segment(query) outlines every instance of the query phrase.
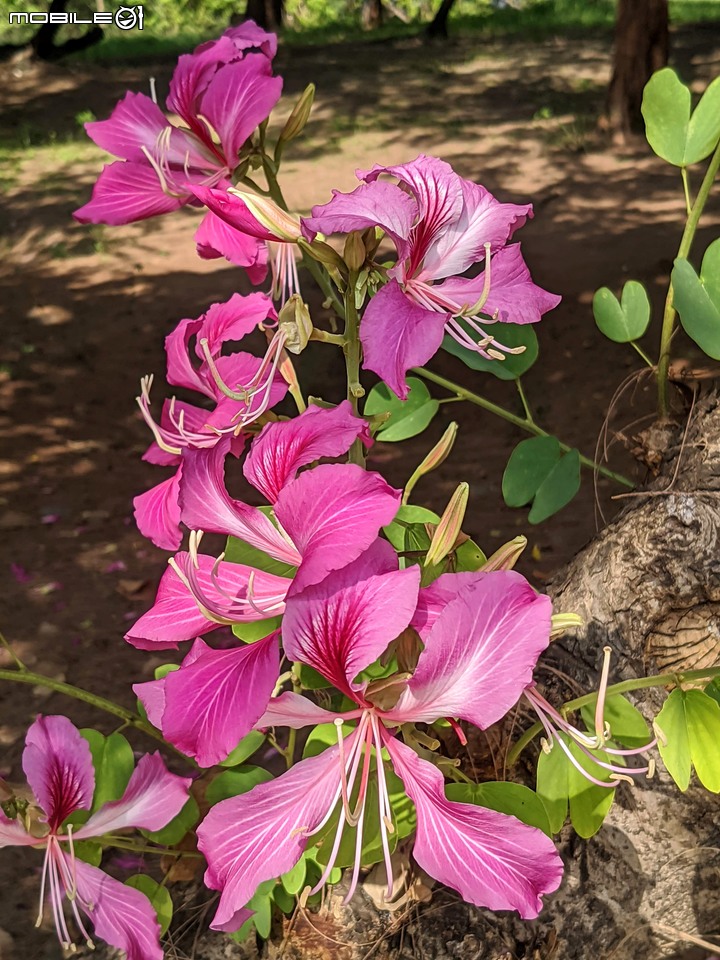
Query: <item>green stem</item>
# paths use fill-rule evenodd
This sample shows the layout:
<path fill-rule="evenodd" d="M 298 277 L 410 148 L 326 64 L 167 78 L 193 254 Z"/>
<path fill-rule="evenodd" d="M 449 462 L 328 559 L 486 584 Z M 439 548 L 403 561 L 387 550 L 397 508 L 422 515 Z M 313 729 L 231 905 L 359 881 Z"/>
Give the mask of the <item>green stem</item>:
<path fill-rule="evenodd" d="M 668 673 L 646 677 L 635 678 L 619 682 L 607 687 L 606 697 L 654 687 L 673 685 L 679 686 L 685 683 L 706 679 L 711 679 L 720 675 L 720 667 L 678 673 Z M 541 722 L 537 722 L 520 737 L 508 754 L 507 760 L 509 767 L 515 763 L 524 749 L 544 728 Z M 596 701 L 599 694 L 595 691 L 566 702 L 560 712 L 564 714 L 577 710 Z"/>
<path fill-rule="evenodd" d="M 534 424 L 535 422 L 530 409 L 520 378 L 519 377 L 515 379 L 516 386 L 524 409 L 526 419 L 528 423 Z"/>
<path fill-rule="evenodd" d="M 103 847 L 111 847 L 141 853 L 146 853 L 164 856 L 183 857 L 187 856 L 196 858 L 202 856 L 199 852 L 194 851 L 176 850 L 161 846 L 153 846 L 135 842 L 131 838 L 119 837 L 113 837 L 108 835 L 101 838 L 100 841 Z"/>
<path fill-rule="evenodd" d="M 673 287 L 671 279 L 668 289 L 663 315 L 658 366 L 658 409 L 661 417 L 666 417 L 669 409 L 668 400 L 668 376 L 670 361 L 670 347 L 675 325 L 676 312 L 673 305 Z M 689 255 L 695 236 L 700 218 L 709 196 L 714 181 L 720 167 L 720 142 L 711 159 L 699 190 L 688 216 L 678 250 L 677 258 L 686 259 Z"/>
<path fill-rule="evenodd" d="M 194 761 L 186 756 L 163 738 L 162 734 L 150 724 L 130 711 L 115 703 L 83 689 L 44 675 L 25 670 L 12 670 L 0 669 L 0 681 L 5 680 L 37 686 L 41 686 L 89 704 L 121 719 L 127 724 L 151 737 L 179 755 L 187 763 L 193 766 L 197 766 Z"/>
<path fill-rule="evenodd" d="M 629 341 L 630 344 L 636 351 L 643 360 L 651 369 L 655 369 L 655 364 L 642 349 L 636 341 Z"/>
<path fill-rule="evenodd" d="M 343 351 L 345 356 L 347 387 L 347 398 L 351 404 L 355 415 L 359 416 L 359 399 L 364 396 L 365 392 L 360 382 L 360 362 L 361 350 L 359 338 L 359 319 L 355 299 L 356 293 L 357 275 L 356 271 L 351 271 L 345 296 L 345 323 Z M 365 467 L 364 447 L 360 439 L 356 439 L 353 443 L 348 456 L 349 462 Z"/>
<path fill-rule="evenodd" d="M 458 397 L 468 401 L 488 411 L 522 429 L 537 436 L 551 436 L 541 428 L 530 419 L 520 417 L 487 399 L 464 388 L 459 385 L 424 368 L 413 368 L 412 372 L 444 388 Z M 634 489 L 634 484 L 628 479 L 620 474 L 614 472 L 580 453 L 579 459 L 582 465 L 630 489 Z M 560 441 L 560 449 L 568 453 L 572 448 Z"/>

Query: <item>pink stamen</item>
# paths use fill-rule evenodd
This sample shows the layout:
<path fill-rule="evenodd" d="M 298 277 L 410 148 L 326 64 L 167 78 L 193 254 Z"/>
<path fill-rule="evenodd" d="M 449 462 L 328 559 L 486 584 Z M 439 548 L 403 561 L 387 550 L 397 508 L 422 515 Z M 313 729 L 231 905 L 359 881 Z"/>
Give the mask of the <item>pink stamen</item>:
<path fill-rule="evenodd" d="M 449 717 L 445 718 L 452 728 L 463 746 L 467 745 L 467 738 L 464 732 L 458 723 L 454 718 Z"/>
<path fill-rule="evenodd" d="M 381 839 L 387 880 L 386 898 L 387 902 L 392 898 L 394 882 L 388 834 L 394 832 L 394 827 L 392 821 L 392 813 L 387 786 L 382 755 L 383 746 L 379 722 L 373 713 L 371 720 L 373 726 L 379 789 L 379 808 Z"/>

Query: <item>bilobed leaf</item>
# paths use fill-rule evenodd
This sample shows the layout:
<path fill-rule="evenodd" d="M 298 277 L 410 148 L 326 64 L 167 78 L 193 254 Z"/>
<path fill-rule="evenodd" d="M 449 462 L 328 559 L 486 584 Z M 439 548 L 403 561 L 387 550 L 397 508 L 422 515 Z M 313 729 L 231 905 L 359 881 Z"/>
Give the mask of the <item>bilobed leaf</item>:
<path fill-rule="evenodd" d="M 439 409 L 438 401 L 432 398 L 425 383 L 418 378 L 408 377 L 407 382 L 410 390 L 406 400 L 401 400 L 383 383 L 378 384 L 369 392 L 364 409 L 364 416 L 369 417 L 389 412 L 389 418 L 378 428 L 377 439 L 390 442 L 397 442 L 417 435 L 425 430 Z"/>
<path fill-rule="evenodd" d="M 296 905 L 295 897 L 288 894 L 281 883 L 276 885 L 273 891 L 273 898 L 278 907 L 284 914 L 288 915 L 292 914 L 295 909 Z"/>
<path fill-rule="evenodd" d="M 529 523 L 538 524 L 556 513 L 570 502 L 578 492 L 580 485 L 580 456 L 578 450 L 574 449 L 564 454 L 537 490 L 528 517 Z"/>
<path fill-rule="evenodd" d="M 74 840 L 73 845 L 74 854 L 77 858 L 96 867 L 100 866 L 103 852 L 101 844 L 92 840 Z"/>
<path fill-rule="evenodd" d="M 244 737 L 237 746 L 224 761 L 221 761 L 219 765 L 223 767 L 234 767 L 241 764 L 258 750 L 265 740 L 265 735 L 259 731 L 253 730 Z"/>
<path fill-rule="evenodd" d="M 609 724 L 611 738 L 629 749 L 640 747 L 649 743 L 652 739 L 648 725 L 642 714 L 624 696 L 617 695 L 606 698 L 604 712 L 605 721 Z M 588 729 L 592 730 L 594 726 L 595 703 L 582 706 L 581 713 L 582 717 Z"/>
<path fill-rule="evenodd" d="M 687 690 L 685 694 L 685 709 L 688 740 L 691 759 L 698 778 L 705 788 L 714 793 L 720 793 L 720 705 L 703 691 L 697 690 Z"/>
<path fill-rule="evenodd" d="M 720 359 L 720 298 L 717 303 L 713 298 L 717 293 L 713 286 L 709 286 L 703 277 L 699 277 L 690 263 L 685 259 L 677 258 L 672 272 L 673 304 L 679 315 L 683 326 L 688 334 L 706 354 L 714 359 Z M 717 254 L 713 251 L 710 262 L 714 264 Z M 717 284 L 717 278 L 710 283 Z"/>
<path fill-rule="evenodd" d="M 512 782 L 487 782 L 479 784 L 453 783 L 446 787 L 446 795 L 450 800 L 474 804 L 515 817 L 522 822 L 538 828 L 548 835 L 552 834 L 548 812 L 538 794 L 524 785 Z"/>
<path fill-rule="evenodd" d="M 512 452 L 504 472 L 502 482 L 502 492 L 507 506 L 518 507 L 529 504 L 542 484 L 560 460 L 562 453 L 558 440 L 554 437 L 536 437 L 521 441 Z"/>
<path fill-rule="evenodd" d="M 574 829 L 584 839 L 588 839 L 599 830 L 612 804 L 615 792 L 614 788 L 597 786 L 589 781 L 579 772 L 560 746 L 555 742 L 549 754 L 541 753 L 537 770 L 537 793 L 544 805 L 548 815 L 551 830 L 554 834 L 561 829 L 568 812 Z M 577 745 L 564 734 L 560 734 L 577 762 L 596 779 L 610 782 L 609 773 L 591 762 Z M 603 751 L 590 751 L 593 757 L 608 763 L 609 756 Z"/>
<path fill-rule="evenodd" d="M 646 134 L 649 144 L 657 155 L 676 166 L 686 165 L 686 152 L 691 105 L 691 96 L 689 88 L 682 84 L 674 70 L 666 68 L 653 74 L 645 87 L 642 102 L 642 112 L 646 126 Z"/>
<path fill-rule="evenodd" d="M 333 685 L 317 671 L 313 668 L 302 663 L 299 668 L 299 678 L 304 689 L 324 689 Z"/>
<path fill-rule="evenodd" d="M 205 796 L 207 801 L 211 806 L 223 800 L 246 793 L 259 784 L 267 782 L 273 779 L 272 775 L 263 768 L 251 765 L 247 765 L 224 771 L 216 777 L 213 780 L 207 788 Z"/>
<path fill-rule="evenodd" d="M 703 691 L 720 705 L 720 678 L 717 677 L 709 682 Z"/>
<path fill-rule="evenodd" d="M 408 504 L 400 507 L 392 523 L 383 528 L 383 533 L 398 552 L 417 551 L 425 551 L 430 543 L 430 539 L 425 530 L 425 523 L 437 524 L 441 518 L 435 513 L 425 508 Z"/>
<path fill-rule="evenodd" d="M 454 564 L 453 568 L 454 572 L 473 572 L 479 570 L 487 562 L 487 557 L 480 547 L 473 540 L 468 540 L 459 546 L 454 552 Z"/>
<path fill-rule="evenodd" d="M 272 923 L 272 912 L 273 894 L 278 882 L 274 878 L 260 884 L 251 900 L 247 904 L 247 909 L 253 911 L 253 915 L 235 932 L 228 935 L 234 942 L 242 942 L 248 938 L 254 929 L 262 939 L 269 939 Z"/>
<path fill-rule="evenodd" d="M 501 344 L 511 347 L 525 347 L 524 353 L 516 354 L 507 354 L 503 360 L 486 359 L 478 353 L 463 346 L 450 336 L 446 335 L 441 346 L 449 353 L 457 357 L 471 369 L 490 373 L 502 380 L 513 380 L 527 372 L 537 359 L 539 351 L 537 337 L 532 325 L 497 322 L 488 324 L 486 328 Z M 456 320 L 473 340 L 477 341 L 480 337 L 461 319 Z"/>
<path fill-rule="evenodd" d="M 614 342 L 625 343 L 639 339 L 645 332 L 650 320 L 650 303 L 645 289 L 641 283 L 631 280 L 624 285 L 621 301 L 606 287 L 599 288 L 594 295 L 592 304 L 594 317 L 598 327 L 605 336 Z"/>
<path fill-rule="evenodd" d="M 229 535 L 225 549 L 225 560 L 232 562 L 249 566 L 262 571 L 285 577 L 292 578 L 297 570 L 294 566 L 274 559 L 264 552 L 237 538 Z M 261 507 L 260 509 L 269 519 L 274 520 L 270 507 Z"/>
<path fill-rule="evenodd" d="M 684 159 L 686 165 L 697 163 L 710 155 L 716 146 L 720 137 L 720 76 L 710 83 L 692 114 L 689 122 L 687 136 Z"/>
<path fill-rule="evenodd" d="M 689 788 L 692 766 L 685 713 L 684 691 L 678 688 L 671 692 L 655 720 L 655 726 L 658 731 L 658 750 L 669 773 L 681 791 L 685 792 Z"/>
<path fill-rule="evenodd" d="M 281 881 L 286 892 L 294 896 L 300 893 L 304 886 L 307 873 L 307 860 L 303 855 L 296 865 L 282 876 Z"/>
<path fill-rule="evenodd" d="M 567 777 L 567 760 L 562 751 L 556 746 L 547 754 L 543 749 L 538 760 L 536 778 L 536 790 L 546 810 L 551 833 L 556 834 L 562 829 L 568 814 L 569 805 Z"/>
<path fill-rule="evenodd" d="M 119 733 L 113 733 L 106 737 L 94 729 L 82 729 L 80 734 L 89 742 L 95 774 L 95 790 L 93 798 L 92 813 L 108 802 L 119 799 L 123 794 L 134 768 L 134 758 L 132 748 L 126 739 Z"/>
<path fill-rule="evenodd" d="M 273 632 L 279 628 L 282 621 L 282 615 L 262 620 L 232 624 L 232 631 L 234 635 L 246 643 L 252 643 L 267 637 Z"/>
<path fill-rule="evenodd" d="M 191 795 L 178 815 L 160 830 L 154 832 L 142 830 L 140 832 L 149 839 L 164 846 L 172 846 L 180 842 L 199 820 L 200 814 L 197 803 Z"/>
<path fill-rule="evenodd" d="M 167 887 L 161 885 L 148 875 L 139 874 L 127 879 L 126 885 L 140 891 L 147 897 L 156 913 L 160 928 L 160 936 L 164 936 L 168 929 L 173 915 L 173 902 Z"/>

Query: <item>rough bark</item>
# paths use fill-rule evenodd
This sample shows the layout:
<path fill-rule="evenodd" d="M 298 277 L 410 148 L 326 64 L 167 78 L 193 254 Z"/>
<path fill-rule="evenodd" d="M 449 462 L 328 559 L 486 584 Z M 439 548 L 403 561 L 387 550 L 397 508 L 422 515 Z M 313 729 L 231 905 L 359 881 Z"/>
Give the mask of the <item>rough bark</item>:
<path fill-rule="evenodd" d="M 383 23 L 384 17 L 384 8 L 382 0 L 363 0 L 361 11 L 361 22 L 363 29 L 368 30 L 376 29 Z"/>
<path fill-rule="evenodd" d="M 448 18 L 456 0 L 443 0 L 434 18 L 426 28 L 427 37 L 434 38 L 438 37 L 443 38 L 448 38 Z"/>
<path fill-rule="evenodd" d="M 254 20 L 261 27 L 267 30 L 276 31 L 282 28 L 284 21 L 284 0 L 247 0 L 245 18 Z"/>
<path fill-rule="evenodd" d="M 277 928 L 267 946 L 230 944 L 222 934 L 201 934 L 195 944 L 194 960 L 477 960 L 643 960 L 704 958 L 708 954 L 677 933 L 703 938 L 720 933 L 720 818 L 717 797 L 694 785 L 683 796 L 661 768 L 654 780 L 618 787 L 615 803 L 601 832 L 584 842 L 566 827 L 558 844 L 566 864 L 565 880 L 536 922 L 527 923 L 512 915 L 495 915 L 460 902 L 454 892 L 436 888 L 429 904 L 409 904 L 393 914 L 375 910 L 362 887 L 348 907 L 342 906 L 342 887 L 332 893 L 320 914 L 298 915 L 293 922 Z M 629 500 L 624 512 L 582 551 L 549 587 L 556 609 L 581 613 L 587 626 L 553 644 L 549 661 L 587 690 L 595 686 L 602 646 L 612 646 L 614 680 L 660 671 L 703 667 L 720 661 L 720 400 L 713 394 L 698 403 L 683 443 L 683 424 L 654 427 L 641 438 L 648 462 L 662 461 L 658 479 L 647 493 Z M 664 694 L 656 690 L 636 701 L 649 717 L 656 713 Z M 549 694 L 567 699 L 568 691 L 560 689 Z"/>
<path fill-rule="evenodd" d="M 669 23 L 668 0 L 619 0 L 616 19 L 612 75 L 607 97 L 606 118 L 610 129 L 619 137 L 625 137 L 633 131 L 641 128 L 641 106 L 643 89 L 652 74 L 667 64 L 669 48 Z"/>

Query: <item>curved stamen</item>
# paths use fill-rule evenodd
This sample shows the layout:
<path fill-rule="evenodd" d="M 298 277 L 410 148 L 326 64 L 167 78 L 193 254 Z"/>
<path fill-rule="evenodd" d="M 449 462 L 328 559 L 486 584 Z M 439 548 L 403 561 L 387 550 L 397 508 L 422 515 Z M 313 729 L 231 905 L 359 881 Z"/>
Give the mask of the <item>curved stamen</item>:
<path fill-rule="evenodd" d="M 610 738 L 610 726 L 604 718 L 604 713 L 606 694 L 608 684 L 610 661 L 612 650 L 608 645 L 603 648 L 603 662 L 598 691 L 594 721 L 596 736 L 599 742 L 604 743 Z"/>
<path fill-rule="evenodd" d="M 377 717 L 373 714 L 371 718 L 373 729 L 378 777 L 379 795 L 379 812 L 381 839 L 387 882 L 387 886 L 385 900 L 389 901 L 392 897 L 394 885 L 394 881 L 388 835 L 394 833 L 395 829 L 392 820 L 392 813 L 387 786 L 382 755 L 383 745 Z"/>

